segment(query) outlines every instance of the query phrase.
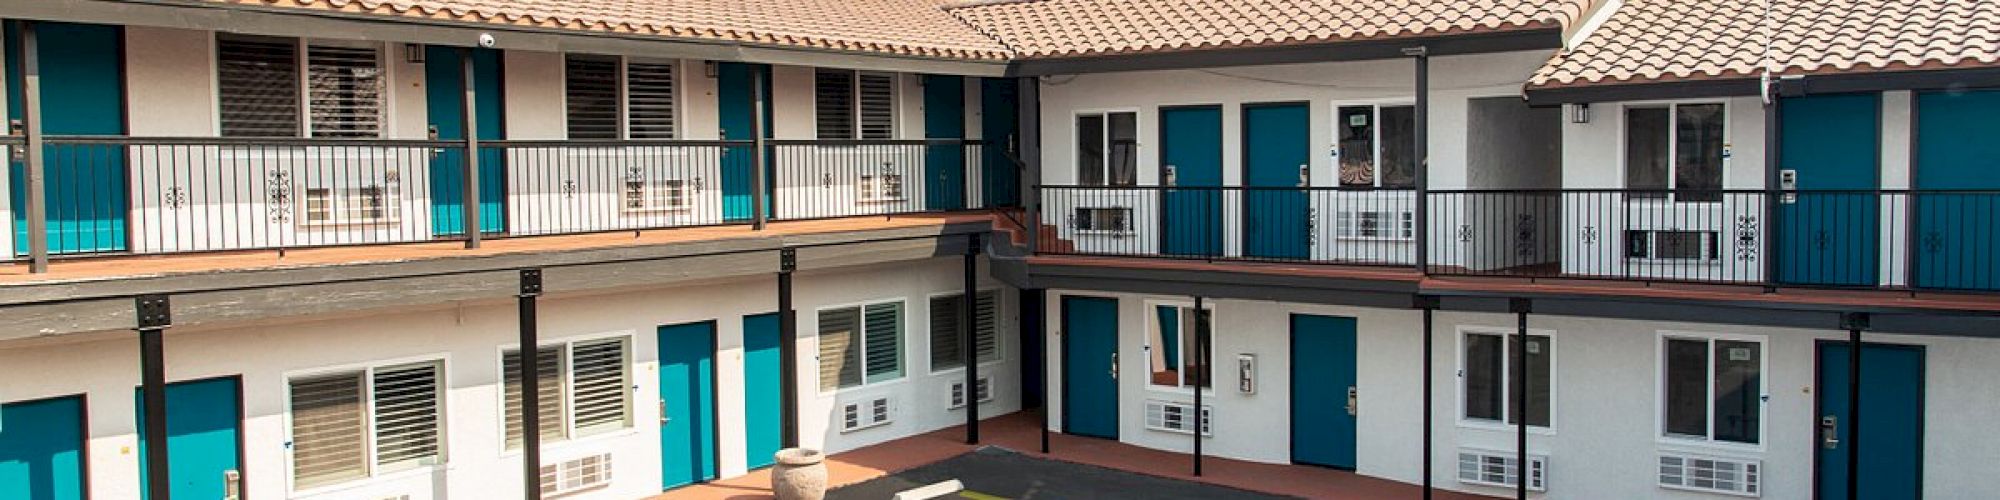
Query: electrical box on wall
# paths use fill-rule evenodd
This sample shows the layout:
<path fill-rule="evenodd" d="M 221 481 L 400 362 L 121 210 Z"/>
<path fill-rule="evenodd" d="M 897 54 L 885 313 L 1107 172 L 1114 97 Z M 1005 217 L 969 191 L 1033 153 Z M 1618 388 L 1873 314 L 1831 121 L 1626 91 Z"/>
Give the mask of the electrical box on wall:
<path fill-rule="evenodd" d="M 1254 394 L 1256 391 L 1256 356 L 1253 354 L 1239 354 L 1238 358 L 1239 392 L 1245 394 Z"/>

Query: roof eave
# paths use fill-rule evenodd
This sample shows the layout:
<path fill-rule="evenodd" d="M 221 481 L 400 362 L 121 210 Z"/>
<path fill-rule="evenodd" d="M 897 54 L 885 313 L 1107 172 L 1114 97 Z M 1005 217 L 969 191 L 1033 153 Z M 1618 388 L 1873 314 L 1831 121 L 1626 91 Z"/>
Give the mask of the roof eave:
<path fill-rule="evenodd" d="M 1554 23 L 1543 26 L 1469 33 L 1332 42 L 1197 50 L 1167 51 L 1130 54 L 1017 60 L 1009 65 L 1009 76 L 1026 76 L 1226 67 L 1404 58 L 1406 48 L 1425 47 L 1429 56 L 1463 55 L 1531 50 L 1548 50 L 1562 47 L 1562 28 Z"/>
<path fill-rule="evenodd" d="M 1784 92 L 1789 95 L 1827 94 L 1908 90 L 1942 90 L 1972 88 L 2000 88 L 2000 66 L 1861 71 L 1797 75 L 1785 79 Z M 1525 93 L 1530 105 L 1541 106 L 1578 103 L 1750 96 L 1759 95 L 1758 77 L 1737 75 L 1723 78 L 1597 83 L 1526 88 Z"/>

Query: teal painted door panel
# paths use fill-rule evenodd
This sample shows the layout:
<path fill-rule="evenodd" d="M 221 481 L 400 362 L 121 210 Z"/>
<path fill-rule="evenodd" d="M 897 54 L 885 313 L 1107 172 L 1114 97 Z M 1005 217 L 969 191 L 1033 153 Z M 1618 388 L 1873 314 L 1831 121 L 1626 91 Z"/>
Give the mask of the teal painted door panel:
<path fill-rule="evenodd" d="M 1847 498 L 1847 446 L 1860 446 L 1858 469 L 1865 472 L 1857 480 L 1859 499 L 1920 499 L 1922 492 L 1924 389 L 1924 352 L 1922 347 L 1867 344 L 1862 348 L 1860 433 L 1858 442 L 1852 433 L 1856 418 L 1848 401 L 1850 346 L 1843 342 L 1821 342 L 1818 346 L 1818 390 L 1821 417 L 1834 417 L 1837 424 L 1837 444 L 1829 449 L 1816 435 L 1819 498 Z"/>
<path fill-rule="evenodd" d="M 1252 188 L 1245 193 L 1245 251 L 1248 256 L 1278 259 L 1303 259 L 1309 256 L 1309 207 L 1306 193 L 1299 187 L 1301 166 L 1309 164 L 1309 112 L 1306 104 L 1284 104 L 1280 105 L 1248 105 L 1244 107 L 1243 142 L 1246 185 Z"/>
<path fill-rule="evenodd" d="M 1018 144 L 1019 119 L 1019 94 L 1017 80 L 1010 78 L 981 78 L 982 136 L 985 143 L 982 147 L 982 174 L 983 198 L 988 207 L 1011 207 L 1020 205 L 1020 173 L 1013 159 L 1008 156 L 1008 146 Z"/>
<path fill-rule="evenodd" d="M 1356 322 L 1355 318 L 1311 315 L 1293 315 L 1291 319 L 1291 438 L 1292 460 L 1296 463 L 1351 469 L 1356 468 L 1356 416 L 1347 411 L 1347 393 L 1357 385 L 1357 365 Z"/>
<path fill-rule="evenodd" d="M 1783 99 L 1781 106 L 1781 168 L 1797 171 L 1799 193 L 1796 202 L 1778 205 L 1778 279 L 1786 283 L 1869 287 L 1878 283 L 1880 229 L 1879 180 L 1879 96 L 1875 94 L 1840 94 Z"/>
<path fill-rule="evenodd" d="M 774 454 L 782 448 L 783 430 L 783 394 L 780 357 L 781 333 L 778 313 L 769 313 L 743 317 L 745 415 L 747 467 L 753 469 L 770 465 L 774 462 Z"/>
<path fill-rule="evenodd" d="M 660 422 L 663 490 L 717 478 L 717 457 L 714 365 L 715 331 L 713 322 L 661 326 L 657 331 L 660 395 L 664 420 Z"/>
<path fill-rule="evenodd" d="M 122 40 L 122 29 L 115 26 L 46 22 L 37 22 L 41 77 L 42 132 L 48 135 L 122 135 L 126 133 Z M 71 144 L 44 146 L 44 187 L 49 253 L 64 254 L 122 251 L 128 249 L 127 218 L 129 207 L 128 175 L 125 148 L 99 145 Z M 9 172 L 16 255 L 28 254 L 25 209 L 26 170 L 23 163 L 11 162 Z M 14 50 L 19 47 L 19 23 L 7 22 L 5 33 L 7 52 L 6 73 L 7 102 L 20 103 L 24 99 L 23 72 Z M 9 119 L 21 119 L 22 108 L 8 105 Z"/>
<path fill-rule="evenodd" d="M 79 500 L 85 497 L 84 470 L 82 446 L 85 440 L 84 427 L 84 399 L 78 396 L 0 404 L 0 498 L 12 500 Z"/>
<path fill-rule="evenodd" d="M 169 493 L 174 499 L 223 499 L 226 490 L 225 475 L 228 471 L 241 471 L 240 441 L 242 416 L 239 381 L 233 378 L 221 378 L 167 384 L 166 393 Z M 139 457 L 145 457 L 145 417 L 142 388 L 134 392 L 136 408 L 135 424 L 139 430 Z M 146 485 L 153 479 L 140 459 L 142 499 L 150 497 Z"/>
<path fill-rule="evenodd" d="M 439 140 L 462 140 L 466 138 L 463 109 L 464 95 L 463 61 L 459 47 L 427 45 L 426 50 L 427 109 L 430 126 L 436 129 Z M 445 149 L 431 160 L 430 170 L 433 234 L 440 237 L 464 235 L 465 170 L 466 156 L 462 150 Z M 479 140 L 504 140 L 504 97 L 502 93 L 502 51 L 490 49 L 472 49 L 477 127 Z M 506 231 L 506 156 L 500 148 L 482 148 L 479 153 L 479 224 L 481 233 L 501 233 Z"/>
<path fill-rule="evenodd" d="M 1061 335 L 1064 343 L 1064 433 L 1109 439 L 1119 439 L 1118 387 L 1116 359 L 1118 328 L 1118 300 L 1106 298 L 1069 296 L 1063 298 Z"/>
<path fill-rule="evenodd" d="M 1982 290 L 2000 290 L 2000 174 L 2000 126 L 2000 90 L 1919 92 L 1917 100 L 1915 187 L 1920 190 L 1961 190 L 1954 192 L 1920 193 L 1915 201 L 1916 233 L 1914 285 L 1931 288 Z"/>
<path fill-rule="evenodd" d="M 932 210 L 952 210 L 966 208 L 966 175 L 967 157 L 963 148 L 956 146 L 934 146 L 926 146 L 925 163 L 925 207 Z M 963 139 L 965 135 L 965 93 L 963 77 L 943 75 L 924 75 L 925 139 Z"/>
<path fill-rule="evenodd" d="M 1215 188 L 1222 185 L 1222 119 L 1220 107 L 1165 108 L 1160 113 L 1162 136 L 1161 147 L 1162 179 L 1171 166 L 1174 179 L 1173 187 L 1192 188 Z M 1215 257 L 1222 255 L 1222 193 L 1215 189 L 1169 189 L 1162 194 L 1162 251 L 1167 255 Z"/>
<path fill-rule="evenodd" d="M 723 62 L 718 65 L 718 87 L 717 92 L 721 138 L 727 140 L 753 140 L 751 116 L 756 108 L 752 84 L 761 73 L 762 90 L 767 99 L 762 118 L 763 134 L 767 139 L 772 137 L 772 107 L 767 104 L 771 92 L 770 69 L 769 65 Z M 731 222 L 747 221 L 751 219 L 754 187 L 754 159 L 750 148 L 730 148 L 721 155 L 724 219 Z M 771 192 L 775 192 L 775 162 L 767 162 L 766 173 Z M 767 196 L 766 209 L 769 214 L 771 196 Z M 767 156 L 773 151 L 766 149 Z"/>

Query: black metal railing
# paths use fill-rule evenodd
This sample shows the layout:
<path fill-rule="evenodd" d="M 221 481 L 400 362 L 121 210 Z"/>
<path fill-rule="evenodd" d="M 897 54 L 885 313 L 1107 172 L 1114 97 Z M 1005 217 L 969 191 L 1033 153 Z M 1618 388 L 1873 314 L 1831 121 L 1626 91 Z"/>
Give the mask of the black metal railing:
<path fill-rule="evenodd" d="M 1054 229 L 1054 237 L 1038 240 L 1036 252 L 1046 254 L 1137 256 L 1212 260 L 1283 261 L 1413 266 L 1419 227 L 1415 218 L 1416 199 L 1414 190 L 1398 189 L 1127 186 L 1042 186 L 1041 191 L 1041 223 Z"/>
<path fill-rule="evenodd" d="M 889 215 L 990 208 L 992 200 L 1019 199 L 990 187 L 998 187 L 996 180 L 1017 177 L 1017 164 L 990 159 L 981 140 L 771 140 L 773 188 L 771 213 L 773 220 L 804 220 L 870 215 Z"/>
<path fill-rule="evenodd" d="M 504 225 L 506 235 L 549 235 L 746 223 L 752 219 L 751 141 L 687 141 L 633 140 L 629 141 L 499 141 L 479 143 L 482 152 L 497 161 L 482 160 L 482 166 L 493 165 L 486 176 L 504 180 L 504 192 L 493 186 L 480 197 L 504 207 L 506 213 L 481 217 Z"/>

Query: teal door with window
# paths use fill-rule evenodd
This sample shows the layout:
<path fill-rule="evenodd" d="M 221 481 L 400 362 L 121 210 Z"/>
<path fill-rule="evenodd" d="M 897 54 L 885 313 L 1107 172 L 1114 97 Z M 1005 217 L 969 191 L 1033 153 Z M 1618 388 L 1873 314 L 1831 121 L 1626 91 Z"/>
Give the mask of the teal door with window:
<path fill-rule="evenodd" d="M 1063 377 L 1063 433 L 1114 440 L 1119 438 L 1118 382 L 1118 300 L 1109 298 L 1065 296 L 1062 303 Z"/>
<path fill-rule="evenodd" d="M 753 469 L 772 465 L 775 453 L 782 448 L 784 418 L 782 412 L 784 395 L 781 377 L 782 368 L 780 351 L 781 339 L 779 316 L 775 313 L 768 313 L 743 317 L 744 388 L 747 467 Z"/>
<path fill-rule="evenodd" d="M 966 169 L 968 157 L 964 148 L 957 145 L 930 145 L 925 147 L 925 208 L 932 210 L 954 210 L 966 208 L 967 183 Z M 925 139 L 963 139 L 965 135 L 965 90 L 963 77 L 943 75 L 923 75 L 923 80 Z"/>
<path fill-rule="evenodd" d="M 1013 150 L 1018 146 L 1019 114 L 1019 93 L 1017 81 L 1011 78 L 981 78 L 982 157 L 981 166 L 984 203 L 989 207 L 1011 207 L 1020 205 L 1020 173 L 1012 155 L 1017 153 Z"/>
<path fill-rule="evenodd" d="M 84 400 L 80 395 L 32 401 L 23 401 L 0 404 L 0 498 L 15 500 L 81 500 L 86 496 L 83 447 L 85 440 L 84 422 L 85 416 Z"/>
<path fill-rule="evenodd" d="M 1161 179 L 1172 179 L 1161 197 L 1162 250 L 1165 255 L 1214 257 L 1222 255 L 1222 192 L 1218 189 L 1222 184 L 1222 114 L 1219 106 L 1165 108 L 1161 109 Z"/>
<path fill-rule="evenodd" d="M 1847 498 L 1847 446 L 1859 446 L 1858 499 L 1914 499 L 1922 497 L 1924 390 L 1925 357 L 1923 347 L 1866 343 L 1862 348 L 1860 388 L 1862 404 L 1858 422 L 1848 399 L 1851 346 L 1845 342 L 1825 341 L 1818 342 L 1817 390 L 1821 428 L 1816 436 L 1818 498 Z M 1858 441 L 1852 426 L 1860 425 Z M 1826 439 L 1830 430 L 1833 440 Z"/>
<path fill-rule="evenodd" d="M 239 379 L 231 377 L 173 383 L 166 386 L 166 415 L 169 487 L 170 496 L 175 499 L 198 498 L 225 498 L 227 492 L 241 484 L 241 465 L 242 411 Z M 134 392 L 136 413 L 135 420 L 139 436 L 138 457 L 145 457 L 145 414 L 143 388 Z M 141 473 L 141 498 L 149 498 L 150 491 L 146 485 L 154 480 L 142 458 L 139 462 Z"/>
<path fill-rule="evenodd" d="M 427 109 L 429 124 L 439 140 L 460 141 L 465 139 L 463 59 L 459 47 L 428 45 L 425 49 L 425 67 L 427 87 Z M 463 236 L 465 232 L 465 152 L 461 149 L 444 149 L 433 156 L 429 167 L 433 235 L 441 237 Z M 472 49 L 477 138 L 483 141 L 504 139 L 504 97 L 502 93 L 502 51 L 490 49 Z M 479 226 L 482 233 L 503 233 L 506 229 L 506 154 L 501 148 L 482 148 L 479 153 Z"/>
<path fill-rule="evenodd" d="M 35 22 L 40 70 L 42 133 L 51 136 L 77 135 L 118 136 L 126 134 L 122 28 L 114 26 L 47 22 Z M 124 147 L 96 144 L 52 144 L 43 146 L 47 249 L 52 254 L 66 254 L 125 251 L 128 247 L 129 180 Z M 28 254 L 25 195 L 26 171 L 22 162 L 10 162 L 9 177 L 15 255 Z M 23 103 L 25 89 L 20 54 L 20 21 L 5 23 L 7 103 Z M 22 120 L 22 106 L 7 106 L 9 120 Z"/>
<path fill-rule="evenodd" d="M 2000 130 L 2000 90 L 1918 92 L 1916 115 L 1914 185 L 1919 191 L 1913 203 L 1916 217 L 1913 280 L 1915 286 L 1940 289 L 2000 290 L 2000 174 Z"/>
<path fill-rule="evenodd" d="M 763 134 L 766 139 L 772 138 L 772 108 L 769 104 L 771 93 L 770 69 L 769 65 L 727 62 L 719 62 L 717 66 L 720 137 L 725 140 L 749 141 L 754 139 L 752 133 L 753 123 L 751 118 L 756 108 L 756 95 L 751 85 L 761 77 L 762 95 L 767 96 L 762 118 Z M 731 147 L 722 154 L 721 163 L 724 220 L 730 222 L 748 221 L 753 217 L 754 167 L 753 149 L 746 147 Z M 776 184 L 774 161 L 769 161 L 766 169 L 768 193 L 774 193 Z M 771 205 L 767 196 L 767 213 Z"/>
<path fill-rule="evenodd" d="M 1246 192 L 1243 199 L 1244 209 L 1245 252 L 1249 257 L 1276 259 L 1303 259 L 1309 257 L 1310 211 L 1301 173 L 1309 163 L 1309 114 L 1307 104 L 1246 104 L 1243 109 L 1243 150 Z"/>
<path fill-rule="evenodd" d="M 657 337 L 660 395 L 660 419 L 663 490 L 714 479 L 718 475 L 717 460 L 714 361 L 716 342 L 715 326 L 712 321 L 659 327 Z"/>
<path fill-rule="evenodd" d="M 1879 94 L 1840 94 L 1783 99 L 1780 105 L 1781 123 L 1780 170 L 1794 172 L 1797 192 L 1795 199 L 1781 199 L 1777 209 L 1777 280 L 1793 284 L 1849 286 L 1871 286 L 1878 283 L 1880 234 L 1879 161 Z"/>
<path fill-rule="evenodd" d="M 1349 469 L 1355 468 L 1357 439 L 1356 408 L 1350 404 L 1350 395 L 1357 394 L 1357 322 L 1355 318 L 1297 314 L 1291 317 L 1290 399 L 1291 409 L 1291 456 L 1294 463 Z"/>

